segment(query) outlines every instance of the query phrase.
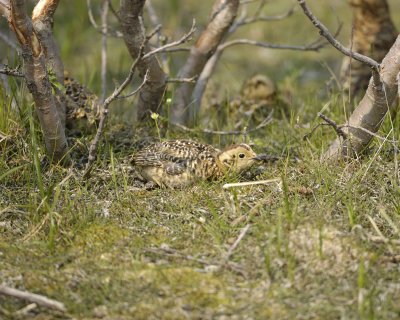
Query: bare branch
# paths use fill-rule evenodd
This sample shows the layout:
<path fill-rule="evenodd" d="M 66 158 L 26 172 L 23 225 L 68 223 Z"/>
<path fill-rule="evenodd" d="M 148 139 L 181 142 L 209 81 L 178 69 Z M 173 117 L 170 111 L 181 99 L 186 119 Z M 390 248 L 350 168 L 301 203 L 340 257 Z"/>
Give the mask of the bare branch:
<path fill-rule="evenodd" d="M 258 1 L 260 0 L 241 0 L 240 3 L 240 5 L 243 5 L 253 3 Z"/>
<path fill-rule="evenodd" d="M 8 287 L 4 286 L 5 285 L 0 285 L 0 294 L 13 297 L 19 299 L 27 301 L 31 303 L 35 303 L 41 306 L 63 312 L 66 312 L 66 309 L 63 303 L 52 299 L 50 299 L 45 296 L 37 294 Z"/>
<path fill-rule="evenodd" d="M 123 96 L 120 96 L 116 98 L 118 99 L 125 99 L 135 95 L 142 90 L 142 89 L 148 80 L 148 72 L 146 72 L 146 73 L 141 84 L 140 83 L 139 87 L 132 92 L 127 95 Z"/>
<path fill-rule="evenodd" d="M 246 273 L 241 266 L 231 261 L 225 261 L 223 262 L 206 260 L 202 258 L 197 258 L 190 255 L 185 255 L 176 250 L 169 248 L 146 248 L 145 252 L 176 258 L 182 259 L 195 262 L 207 266 L 217 266 L 218 268 L 222 267 L 228 269 L 237 273 L 243 276 L 246 276 Z"/>
<path fill-rule="evenodd" d="M 152 32 L 146 36 L 147 40 L 149 41 L 150 39 L 154 37 L 154 35 L 158 34 L 162 28 L 162 25 L 160 24 L 156 26 L 155 26 Z"/>
<path fill-rule="evenodd" d="M 335 38 L 329 31 L 327 27 L 323 23 L 317 19 L 309 9 L 305 1 L 306 0 L 297 0 L 299 4 L 303 10 L 305 14 L 313 24 L 316 28 L 320 30 L 320 35 L 327 39 L 336 49 L 342 53 L 368 65 L 372 68 L 374 74 L 377 74 L 379 78 L 379 71 L 380 67 L 379 63 L 372 59 L 368 57 L 352 51 L 344 46 L 338 41 Z"/>
<path fill-rule="evenodd" d="M 93 15 L 91 3 L 91 0 L 87 0 L 88 13 L 89 19 L 89 20 L 95 29 L 100 29 L 95 20 Z"/>
<path fill-rule="evenodd" d="M 256 46 L 264 48 L 273 49 L 287 50 L 310 51 L 318 51 L 327 44 L 323 42 L 316 43 L 316 41 L 309 45 L 300 46 L 292 45 L 284 45 L 274 44 L 247 39 L 236 39 L 224 43 L 219 46 L 218 50 L 222 51 L 232 46 L 241 45 L 249 45 Z"/>
<path fill-rule="evenodd" d="M 321 126 L 329 126 L 333 127 L 335 131 L 338 135 L 339 136 L 343 138 L 346 137 L 347 139 L 347 135 L 343 130 L 343 128 L 350 128 L 363 131 L 371 136 L 376 138 L 382 141 L 391 143 L 398 144 L 398 140 L 391 140 L 386 138 L 388 137 L 383 137 L 378 134 L 371 131 L 362 127 L 358 127 L 347 125 L 349 124 L 341 125 L 337 125 L 337 123 L 330 119 L 325 116 L 321 117 L 320 113 L 317 114 L 327 122 L 320 123 L 313 127 L 310 132 L 306 133 L 303 137 L 303 140 L 305 140 L 312 136 L 315 131 Z"/>
<path fill-rule="evenodd" d="M 101 12 L 102 30 L 102 36 L 101 59 L 101 96 L 100 98 L 103 103 L 106 95 L 107 85 L 107 30 L 108 26 L 107 22 L 107 18 L 109 6 L 109 0 L 103 0 L 102 13 Z"/>
<path fill-rule="evenodd" d="M 209 80 L 214 72 L 218 62 L 224 50 L 232 46 L 241 45 L 251 45 L 271 49 L 293 50 L 308 51 L 318 51 L 327 44 L 320 39 L 307 45 L 302 46 L 288 45 L 279 45 L 247 39 L 237 39 L 228 41 L 219 45 L 212 57 L 208 60 L 203 69 L 192 93 L 190 110 L 193 118 L 199 114 L 201 106 L 201 101 L 207 86 Z M 280 20 L 290 16 L 295 12 L 295 7 L 291 8 L 284 14 L 272 17 L 269 17 L 261 15 L 262 9 L 266 2 L 261 0 L 255 15 L 249 18 L 246 18 L 246 12 L 243 10 L 241 16 L 230 26 L 228 33 L 232 34 L 241 26 L 260 21 L 267 21 Z"/>
<path fill-rule="evenodd" d="M 273 119 L 272 116 L 273 112 L 271 112 L 261 123 L 254 128 L 251 129 L 245 128 L 245 130 L 239 131 L 240 130 L 228 131 L 223 131 L 213 130 L 205 128 L 206 129 L 200 129 L 190 128 L 178 123 L 174 123 L 172 122 L 171 124 L 184 131 L 189 132 L 200 132 L 208 134 L 223 135 L 246 135 L 249 133 L 254 132 L 261 129 L 265 127 L 271 123 Z M 165 121 L 169 121 L 166 118 Z"/>
<path fill-rule="evenodd" d="M 186 82 L 191 83 L 195 83 L 198 77 L 196 76 L 189 78 L 167 78 L 167 83 L 184 83 Z"/>
<path fill-rule="evenodd" d="M 247 39 L 236 39 L 234 40 L 228 41 L 218 46 L 217 50 L 212 57 L 208 60 L 201 73 L 195 87 L 193 91 L 192 100 L 194 104 L 195 113 L 198 114 L 201 106 L 201 101 L 208 83 L 224 50 L 230 47 L 238 45 L 251 45 L 269 49 L 293 50 L 306 51 L 318 51 L 326 45 L 326 42 L 316 41 L 308 45 L 303 46 L 287 45 L 280 45 L 263 42 Z"/>
<path fill-rule="evenodd" d="M 183 47 L 180 47 L 182 48 L 169 48 L 158 51 L 161 53 L 166 52 L 190 52 L 191 49 L 186 47 L 187 48 Z"/>
<path fill-rule="evenodd" d="M 241 231 L 238 237 L 235 241 L 230 247 L 224 258 L 225 262 L 229 261 L 230 258 L 233 254 L 235 250 L 238 246 L 241 241 L 245 236 L 250 228 L 250 224 L 247 224 Z"/>
<path fill-rule="evenodd" d="M 137 107 L 139 119 L 144 119 L 148 113 L 149 110 L 155 112 L 160 106 L 165 91 L 166 83 L 166 76 L 153 52 L 149 54 L 151 51 L 150 47 L 145 39 L 143 28 L 142 13 L 145 1 L 146 0 L 137 0 L 133 1 L 125 0 L 121 0 L 120 5 L 120 11 L 121 25 L 125 43 L 132 58 L 135 59 L 138 57 L 139 49 L 143 43 L 147 43 L 144 49 L 144 55 L 141 62 L 138 66 L 139 74 L 142 79 L 148 70 L 148 79 L 140 93 Z"/>
<path fill-rule="evenodd" d="M 400 36 L 398 36 L 395 43 L 382 61 L 380 75 L 382 84 L 375 86 L 375 79 L 371 78 L 367 91 L 357 107 L 352 114 L 345 125 L 343 131 L 348 135 L 348 139 L 344 140 L 337 138 L 323 156 L 323 160 L 335 159 L 348 156 L 353 156 L 358 154 L 364 150 L 374 136 L 370 133 L 376 133 L 379 129 L 383 121 L 385 116 L 390 109 L 398 106 L 393 106 L 393 101 L 398 95 L 398 87 L 397 78 L 400 71 Z"/>
<path fill-rule="evenodd" d="M 151 56 L 160 52 L 165 52 L 169 49 L 174 49 L 178 50 L 180 49 L 172 48 L 187 42 L 187 41 L 191 40 L 191 37 L 196 30 L 195 21 L 194 19 L 191 28 L 188 33 L 186 33 L 179 39 L 173 42 L 167 44 L 158 48 L 154 49 L 143 56 L 143 60 Z"/>
<path fill-rule="evenodd" d="M 179 73 L 179 77 L 184 78 L 189 78 L 200 74 L 208 60 L 229 31 L 232 24 L 236 17 L 239 4 L 239 0 L 216 0 L 214 4 L 209 23 L 206 28 L 201 34 L 191 49 L 191 52 L 185 64 Z M 172 121 L 176 123 L 185 123 L 189 121 L 195 121 L 197 114 L 192 110 L 187 108 L 191 101 L 194 85 L 190 83 L 182 83 L 177 89 L 175 93 L 174 104 L 172 110 Z"/>
<path fill-rule="evenodd" d="M 119 16 L 119 15 L 115 9 L 112 4 L 112 1 L 111 0 L 107 0 L 108 2 L 109 8 L 110 10 L 120 23 L 121 21 L 121 20 Z"/>
<path fill-rule="evenodd" d="M 64 84 L 64 67 L 61 58 L 60 51 L 52 32 L 54 14 L 58 6 L 60 0 L 39 0 L 33 10 L 32 17 L 32 21 L 36 36 L 37 36 L 46 58 L 46 66 L 48 70 L 53 73 L 60 84 Z M 62 125 L 65 126 L 66 116 L 66 106 L 59 90 L 56 87 L 56 96 L 55 101 L 57 109 Z"/>
<path fill-rule="evenodd" d="M 39 40 L 36 34 L 33 30 L 33 25 L 26 13 L 25 0 L 11 0 L 10 26 L 13 29 L 22 48 L 22 56 L 24 60 L 24 72 L 28 88 L 34 98 L 36 110 L 43 132 L 47 151 L 52 161 L 66 163 L 70 162 L 67 153 L 68 147 L 63 124 L 60 118 L 52 91 L 50 82 L 48 77 L 44 53 Z"/>
<path fill-rule="evenodd" d="M 25 77 L 23 73 L 20 71 L 20 67 L 19 66 L 13 69 L 9 68 L 8 66 L 4 65 L 4 66 L 1 70 L 0 68 L 0 73 L 3 74 L 10 76 L 19 77 Z"/>
<path fill-rule="evenodd" d="M 322 119 L 329 125 L 333 128 L 338 135 L 339 136 L 343 138 L 343 139 L 347 139 L 347 134 L 344 132 L 343 131 L 341 127 L 337 125 L 337 123 L 333 120 L 329 118 L 323 114 L 322 113 L 318 113 L 318 116 Z"/>
<path fill-rule="evenodd" d="M 101 107 L 100 119 L 97 131 L 95 137 L 92 142 L 89 149 L 88 161 L 86 165 L 85 170 L 83 174 L 83 178 L 86 179 L 88 178 L 91 172 L 94 161 L 96 157 L 98 145 L 99 142 L 105 127 L 109 110 L 109 106 L 112 102 L 118 98 L 118 97 L 131 81 L 135 72 L 136 68 L 143 57 L 144 43 L 140 49 L 139 55 L 133 63 L 131 67 L 128 75 L 121 85 L 117 87 L 111 95 L 106 99 Z"/>
<path fill-rule="evenodd" d="M 285 19 L 293 15 L 295 11 L 295 7 L 291 7 L 288 11 L 284 13 L 279 15 L 271 16 L 257 15 L 253 17 L 242 19 L 239 23 L 238 21 L 238 26 L 242 26 L 258 22 L 265 22 L 280 21 Z"/>

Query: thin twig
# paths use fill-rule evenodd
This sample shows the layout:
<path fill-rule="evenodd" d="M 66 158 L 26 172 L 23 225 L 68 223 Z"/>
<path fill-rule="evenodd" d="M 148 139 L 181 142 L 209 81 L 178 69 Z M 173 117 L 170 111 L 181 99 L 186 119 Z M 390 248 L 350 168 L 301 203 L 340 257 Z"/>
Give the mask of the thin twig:
<path fill-rule="evenodd" d="M 9 76 L 20 77 L 25 77 L 25 75 L 20 71 L 20 67 L 18 65 L 16 68 L 12 69 L 5 65 L 4 64 L 4 68 L 0 69 L 0 74 L 4 74 Z"/>
<path fill-rule="evenodd" d="M 324 123 L 320 123 L 313 127 L 310 132 L 306 133 L 303 137 L 303 140 L 305 140 L 312 136 L 316 129 L 320 127 L 321 126 L 329 126 L 333 127 L 337 134 L 346 140 L 348 138 L 346 133 L 341 129 L 345 128 L 349 128 L 359 130 L 364 132 L 382 141 L 396 144 L 399 142 L 396 140 L 390 140 L 386 138 L 388 137 L 383 137 L 378 134 L 371 131 L 367 129 L 362 127 L 349 125 L 350 124 L 339 125 L 334 121 L 321 113 L 317 113 L 319 114 L 317 115 L 325 121 Z"/>
<path fill-rule="evenodd" d="M 240 5 L 248 4 L 253 3 L 258 1 L 260 0 L 241 0 L 240 3 Z"/>
<path fill-rule="evenodd" d="M 168 52 L 190 52 L 191 48 L 189 47 L 182 47 L 180 48 L 169 48 L 158 51 L 161 53 Z"/>
<path fill-rule="evenodd" d="M 110 10 L 120 23 L 121 20 L 118 13 L 115 9 L 112 4 L 112 1 L 111 0 L 107 0 L 109 4 L 109 8 Z"/>
<path fill-rule="evenodd" d="M 389 239 L 385 237 L 377 236 L 372 236 L 368 238 L 371 242 L 377 243 L 392 244 L 398 246 L 400 246 L 400 239 Z"/>
<path fill-rule="evenodd" d="M 93 15 L 91 3 L 91 0 L 87 0 L 87 1 L 88 12 L 89 20 L 95 29 L 99 29 L 99 27 L 96 22 Z"/>
<path fill-rule="evenodd" d="M 367 217 L 369 220 L 371 224 L 377 233 L 379 237 L 378 238 L 382 239 L 386 242 L 388 242 L 388 239 L 383 235 L 373 218 L 369 215 L 367 215 Z"/>
<path fill-rule="evenodd" d="M 324 123 L 319 123 L 312 128 L 308 133 L 304 134 L 303 139 L 303 141 L 307 140 L 309 138 L 313 135 L 316 130 L 317 129 L 321 126 L 324 126 L 329 125 L 327 123 L 323 122 Z"/>
<path fill-rule="evenodd" d="M 194 19 L 190 30 L 189 31 L 189 32 L 184 35 L 178 40 L 167 44 L 161 47 L 154 49 L 143 56 L 143 59 L 145 59 L 157 53 L 165 51 L 166 49 L 174 47 L 186 42 L 189 40 L 196 30 L 195 20 Z"/>
<path fill-rule="evenodd" d="M 161 31 L 162 27 L 162 25 L 160 24 L 156 26 L 155 26 L 152 32 L 148 35 L 147 34 L 148 41 Z"/>
<path fill-rule="evenodd" d="M 256 131 L 265 127 L 272 122 L 273 118 L 272 116 L 273 112 L 271 112 L 257 127 L 250 129 L 245 128 L 245 130 L 239 131 L 241 130 L 227 131 L 222 131 L 207 129 L 208 128 L 202 129 L 190 128 L 178 123 L 175 123 L 171 122 L 172 125 L 177 127 L 185 131 L 190 132 L 201 132 L 209 134 L 222 135 L 245 135 L 251 132 L 252 132 Z"/>
<path fill-rule="evenodd" d="M 167 78 L 166 82 L 169 83 L 195 83 L 198 77 L 196 76 L 194 76 L 190 78 Z"/>
<path fill-rule="evenodd" d="M 107 20 L 109 5 L 109 1 L 107 0 L 103 0 L 102 13 L 101 11 L 102 32 L 102 36 L 101 59 L 101 96 L 100 98 L 103 103 L 104 101 L 106 96 L 107 84 L 107 29 L 108 27 Z"/>
<path fill-rule="evenodd" d="M 161 24 L 159 18 L 150 0 L 146 0 L 145 4 L 149 18 L 154 28 L 155 27 Z M 161 35 L 161 29 L 157 31 L 157 36 L 156 47 L 160 47 L 162 43 L 162 38 L 166 38 Z M 161 56 L 162 63 L 165 67 L 167 64 L 167 56 L 164 52 Z"/>
<path fill-rule="evenodd" d="M 250 224 L 247 224 L 242 230 L 239 235 L 238 237 L 235 241 L 231 246 L 226 254 L 224 258 L 225 262 L 229 261 L 230 258 L 233 254 L 235 250 L 238 246 L 239 244 L 247 233 L 250 227 Z"/>
<path fill-rule="evenodd" d="M 147 71 L 144 77 L 142 82 L 137 89 L 136 89 L 132 92 L 127 95 L 123 96 L 120 96 L 116 98 L 118 99 L 125 99 L 130 97 L 138 93 L 143 87 L 147 82 L 148 80 L 148 71 Z"/>
<path fill-rule="evenodd" d="M 151 253 L 164 255 L 170 257 L 196 262 L 203 265 L 208 266 L 214 266 L 223 267 L 232 271 L 238 273 L 243 276 L 246 276 L 246 274 L 242 267 L 234 262 L 226 261 L 223 263 L 215 261 L 212 261 L 200 258 L 197 258 L 190 255 L 185 255 L 176 250 L 169 248 L 146 248 L 145 251 Z"/>
<path fill-rule="evenodd" d="M 292 50 L 307 51 L 318 51 L 327 44 L 323 42 L 318 43 L 314 42 L 311 44 L 302 46 L 290 45 L 282 45 L 263 42 L 253 40 L 249 39 L 236 39 L 234 40 L 228 41 L 220 45 L 217 50 L 222 51 L 229 47 L 239 45 L 250 45 L 255 46 L 272 49 Z"/>
<path fill-rule="evenodd" d="M 45 296 L 37 294 L 8 287 L 4 286 L 5 285 L 0 285 L 0 294 L 13 297 L 27 301 L 33 303 L 35 303 L 41 306 L 60 311 L 65 313 L 66 309 L 64 304 L 58 301 L 48 298 Z"/>
<path fill-rule="evenodd" d="M 281 180 L 280 178 L 276 178 L 274 179 L 263 180 L 255 181 L 244 182 L 234 183 L 228 183 L 223 185 L 223 188 L 226 189 L 234 187 L 252 186 L 256 185 L 267 184 L 278 182 L 282 181 Z"/>
<path fill-rule="evenodd" d="M 123 38 L 123 33 L 117 30 L 113 30 L 107 27 L 104 31 L 103 26 L 99 26 L 95 20 L 92 10 L 91 5 L 91 0 L 87 0 L 88 14 L 89 20 L 92 25 L 97 32 L 104 36 L 110 37 Z M 106 0 L 108 3 L 110 8 L 110 5 L 111 1 L 107 0 Z M 115 10 L 113 11 L 114 15 L 116 14 Z M 120 20 L 118 15 L 117 14 L 118 20 Z"/>
<path fill-rule="evenodd" d="M 340 125 L 339 128 L 349 128 L 359 130 L 364 132 L 378 139 L 383 141 L 392 143 L 397 144 L 398 142 L 398 140 L 390 140 L 385 137 L 383 137 L 378 134 L 371 131 L 365 128 L 357 126 L 354 126 L 347 124 L 343 125 Z"/>
<path fill-rule="evenodd" d="M 143 53 L 145 44 L 144 42 L 140 48 L 139 53 L 137 59 L 133 63 L 131 67 L 128 75 L 122 84 L 116 88 L 112 94 L 106 99 L 101 107 L 101 111 L 99 125 L 95 137 L 92 142 L 89 149 L 88 161 L 86 165 L 83 175 L 84 180 L 89 177 L 95 158 L 96 160 L 97 147 L 103 132 L 106 123 L 108 112 L 109 106 L 112 102 L 118 98 L 118 97 L 127 86 L 132 79 L 137 66 L 143 57 Z"/>
<path fill-rule="evenodd" d="M 278 21 L 283 20 L 293 15 L 295 11 L 295 7 L 292 7 L 286 12 L 282 14 L 273 16 L 268 16 L 258 15 L 253 17 L 242 19 L 238 24 L 238 26 L 242 26 L 258 22 L 263 22 Z"/>
<path fill-rule="evenodd" d="M 329 118 L 323 114 L 322 113 L 318 113 L 318 116 L 322 119 L 335 130 L 336 133 L 345 140 L 347 139 L 347 135 L 337 123 L 333 120 Z"/>
<path fill-rule="evenodd" d="M 389 255 L 391 256 L 387 256 L 383 257 L 383 261 L 388 262 L 395 263 L 397 263 L 395 264 L 400 263 L 400 255 Z"/>

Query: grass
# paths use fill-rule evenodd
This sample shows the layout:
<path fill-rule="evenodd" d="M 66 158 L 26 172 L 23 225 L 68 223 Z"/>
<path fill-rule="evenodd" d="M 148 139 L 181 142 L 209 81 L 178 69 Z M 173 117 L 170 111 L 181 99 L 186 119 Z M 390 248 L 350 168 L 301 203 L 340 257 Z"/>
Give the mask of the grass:
<path fill-rule="evenodd" d="M 220 183 L 204 183 L 185 190 L 144 190 L 137 188 L 128 162 L 133 149 L 126 147 L 115 152 L 112 139 L 106 140 L 97 163 L 98 170 L 88 182 L 80 181 L 79 170 L 56 167 L 43 170 L 39 164 L 43 153 L 42 143 L 26 141 L 41 141 L 36 122 L 29 116 L 22 124 L 17 113 L 9 112 L 0 130 L 12 138 L 2 142 L 0 219 L 1 280 L 7 285 L 46 295 L 65 303 L 69 314 L 61 315 L 38 307 L 28 316 L 39 319 L 68 318 L 88 319 L 105 317 L 122 319 L 137 318 L 255 318 L 394 319 L 399 316 L 399 268 L 391 260 L 398 248 L 394 245 L 376 242 L 377 230 L 387 239 L 399 239 L 399 185 L 394 173 L 393 146 L 387 143 L 381 148 L 377 140 L 369 150 L 370 156 L 351 163 L 341 163 L 334 166 L 321 164 L 318 159 L 323 149 L 334 136 L 327 128 L 318 131 L 306 142 L 301 138 L 317 121 L 314 116 L 320 107 L 320 102 L 307 93 L 301 98 L 308 103 L 289 119 L 276 120 L 269 126 L 251 136 L 259 153 L 267 148 L 270 153 L 283 156 L 282 160 L 268 165 L 258 179 L 282 177 L 284 183 L 223 190 Z M 0 296 L 2 316 L 12 318 L 26 303 Z M 224 257 L 243 229 L 248 223 L 250 227 L 227 263 Z M 325 112 L 339 121 L 339 108 L 333 105 Z M 217 142 L 218 137 L 198 135 L 197 140 Z M 381 136 L 390 130 L 390 124 L 384 123 Z M 394 125 L 395 139 L 398 139 L 398 120 Z M 169 132 L 173 137 L 180 133 Z"/>
<path fill-rule="evenodd" d="M 71 140 L 72 156 L 77 163 L 74 168 L 46 167 L 42 162 L 44 151 L 40 128 L 32 115 L 32 105 L 26 87 L 15 79 L 9 81 L 15 105 L 0 86 L 0 282 L 9 286 L 45 295 L 65 303 L 68 313 L 62 314 L 39 307 L 26 314 L 19 311 L 26 306 L 25 302 L 0 295 L 0 318 L 11 319 L 187 319 L 398 319 L 400 315 L 400 270 L 396 256 L 399 249 L 396 244 L 376 239 L 400 240 L 400 188 L 393 144 L 375 139 L 363 158 L 356 161 L 332 165 L 319 163 L 319 158 L 336 134 L 329 128 L 320 128 L 305 142 L 302 137 L 318 122 L 316 115 L 325 105 L 324 113 L 339 123 L 343 122 L 346 97 L 320 84 L 322 79 L 328 78 L 328 70 L 314 61 L 316 57 L 297 54 L 288 67 L 277 68 L 273 62 L 265 68 L 275 75 L 280 88 L 293 92 L 291 115 L 275 120 L 268 126 L 247 137 L 257 151 L 280 156 L 282 160 L 265 165 L 256 179 L 282 178 L 283 183 L 235 188 L 224 190 L 221 183 L 204 183 L 182 190 L 158 189 L 147 191 L 139 187 L 129 164 L 130 157 L 145 134 L 158 138 L 188 137 L 188 133 L 167 129 L 160 119 L 153 119 L 148 130 L 136 125 L 122 124 L 120 119 L 125 117 L 123 108 L 113 109 L 113 118 L 100 148 L 95 170 L 90 181 L 82 181 L 80 176 L 90 137 Z M 88 41 L 88 33 L 79 33 L 85 12 L 80 10 L 74 21 L 59 17 L 68 28 L 55 30 L 66 37 L 75 36 L 76 41 L 66 43 L 62 50 L 65 61 L 85 83 L 99 84 L 98 69 L 94 69 L 99 53 L 88 53 L 94 37 Z M 238 49 L 221 62 L 215 87 L 234 96 L 236 87 L 245 77 L 234 76 L 248 69 L 260 70 L 260 64 L 246 65 L 246 52 Z M 111 78 L 120 78 L 130 61 L 119 46 L 110 58 Z M 189 135 L 193 139 L 222 146 L 243 138 L 206 135 L 200 132 Z M 392 123 L 387 118 L 379 133 L 382 137 L 391 132 L 390 139 L 399 140 L 399 118 Z M 226 256 L 247 225 L 248 230 L 227 261 Z M 304 74 L 312 67 L 318 74 L 318 84 Z M 276 39 L 289 39 L 288 30 L 278 29 Z M 338 60 L 338 54 L 323 53 L 323 61 Z M 78 46 L 85 55 L 85 60 L 73 55 Z M 232 119 L 228 118 L 221 130 L 231 129 Z M 177 21 L 171 18 L 170 30 L 175 30 Z M 289 54 L 274 59 L 287 59 Z M 290 23 L 289 31 L 296 27 Z"/>

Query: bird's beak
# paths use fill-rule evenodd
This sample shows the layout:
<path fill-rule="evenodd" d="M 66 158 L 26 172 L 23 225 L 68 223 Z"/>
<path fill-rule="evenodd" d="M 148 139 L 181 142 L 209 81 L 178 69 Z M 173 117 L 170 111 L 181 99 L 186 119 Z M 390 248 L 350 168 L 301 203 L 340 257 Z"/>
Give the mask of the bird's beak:
<path fill-rule="evenodd" d="M 252 158 L 253 160 L 260 161 L 264 161 L 268 160 L 268 158 L 267 154 L 261 154 L 257 155 L 258 156 Z"/>

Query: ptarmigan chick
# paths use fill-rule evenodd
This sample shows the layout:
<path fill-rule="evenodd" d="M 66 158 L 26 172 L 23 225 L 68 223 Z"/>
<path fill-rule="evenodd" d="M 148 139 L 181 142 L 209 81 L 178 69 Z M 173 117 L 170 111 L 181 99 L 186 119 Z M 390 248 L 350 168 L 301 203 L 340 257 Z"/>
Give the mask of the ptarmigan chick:
<path fill-rule="evenodd" d="M 178 188 L 184 187 L 190 185 L 199 180 L 213 180 L 218 179 L 229 173 L 238 174 L 250 168 L 257 160 L 263 160 L 263 156 L 259 156 L 246 144 L 238 144 L 230 146 L 222 151 L 209 145 L 187 140 L 172 140 L 153 144 L 144 148 L 134 155 L 133 162 L 138 172 L 144 180 L 154 183 L 161 187 Z"/>

